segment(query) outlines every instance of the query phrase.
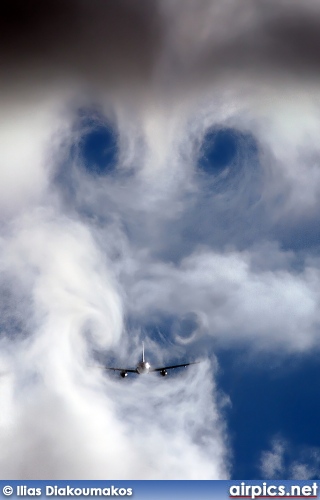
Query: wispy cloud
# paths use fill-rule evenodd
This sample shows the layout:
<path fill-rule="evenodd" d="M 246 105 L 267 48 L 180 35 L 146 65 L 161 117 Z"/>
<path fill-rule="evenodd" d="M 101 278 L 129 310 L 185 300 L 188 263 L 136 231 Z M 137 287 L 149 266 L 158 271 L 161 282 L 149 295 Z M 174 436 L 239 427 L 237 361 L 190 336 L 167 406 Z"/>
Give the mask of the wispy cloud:
<path fill-rule="evenodd" d="M 261 472 L 264 478 L 270 478 L 283 477 L 285 468 L 284 461 L 285 443 L 279 439 L 275 439 L 272 443 L 272 448 L 270 451 L 266 451 L 262 453 L 261 462 Z"/>
<path fill-rule="evenodd" d="M 293 448 L 292 445 L 280 437 L 275 437 L 272 442 L 270 451 L 264 451 L 261 456 L 261 465 L 260 469 L 262 477 L 268 479 L 281 478 L 301 480 L 311 479 L 317 477 L 319 473 L 319 467 L 320 457 L 318 449 L 305 446 L 298 449 Z"/>

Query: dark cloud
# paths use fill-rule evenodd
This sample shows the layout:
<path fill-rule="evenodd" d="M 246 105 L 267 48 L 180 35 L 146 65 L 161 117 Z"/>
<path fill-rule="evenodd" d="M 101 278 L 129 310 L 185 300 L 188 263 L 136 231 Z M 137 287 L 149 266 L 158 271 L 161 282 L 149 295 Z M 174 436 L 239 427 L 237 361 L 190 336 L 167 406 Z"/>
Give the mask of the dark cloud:
<path fill-rule="evenodd" d="M 157 21 L 154 2 L 130 2 L 126 0 L 107 2 L 96 0 L 89 2 L 72 0 L 66 3 L 60 0 L 50 0 L 46 3 L 39 0 L 3 2 L 0 9 L 0 21 L 1 43 L 0 54 L 4 76 L 10 80 L 10 71 L 12 78 L 21 78 L 42 83 L 47 82 L 48 78 L 72 78 L 106 84 L 126 78 L 138 78 L 142 80 L 149 77 L 152 70 L 159 41 L 159 29 Z"/>
<path fill-rule="evenodd" d="M 29 80 L 35 84 L 49 84 L 52 79 L 109 85 L 120 82 L 124 84 L 145 83 L 150 80 L 159 61 L 159 56 L 166 45 L 165 33 L 171 25 L 173 44 L 170 48 L 173 55 L 182 48 L 185 53 L 185 64 L 189 67 L 193 51 L 198 42 L 192 40 L 193 34 L 188 31 L 189 38 L 184 40 L 179 31 L 178 21 L 183 25 L 183 18 L 187 16 L 190 3 L 178 3 L 182 21 L 163 16 L 156 1 L 131 2 L 127 0 L 108 2 L 97 0 L 89 2 L 71 0 L 67 3 L 60 0 L 50 0 L 44 3 L 39 0 L 20 1 L 2 2 L 0 16 L 2 75 L 7 81 L 26 84 Z M 285 1 L 275 3 L 254 5 L 249 1 L 247 5 L 247 16 L 254 15 L 248 23 L 242 23 L 243 13 L 239 22 L 226 18 L 225 25 L 228 36 L 219 34 L 220 20 L 218 15 L 213 15 L 205 44 L 198 53 L 191 67 L 192 73 L 200 78 L 213 71 L 216 77 L 232 68 L 233 76 L 240 74 L 245 75 L 249 69 L 256 73 L 276 72 L 301 73 L 305 76 L 319 73 L 320 22 L 313 9 L 303 8 L 296 3 L 288 5 Z M 196 18 L 189 26 L 196 36 L 198 26 Z M 198 8 L 200 12 L 207 2 L 199 2 Z M 176 60 L 175 70 L 184 62 Z M 220 2 L 212 2 L 211 6 L 218 8 Z M 193 6 L 194 12 L 197 13 L 197 6 Z"/>
<path fill-rule="evenodd" d="M 320 46 L 320 18 L 312 13 L 298 11 L 287 9 L 278 17 L 268 21 L 264 24 L 260 37 L 259 33 L 255 33 L 255 40 L 261 37 L 262 55 L 266 54 L 266 57 L 279 71 L 283 65 L 293 69 L 298 72 L 303 71 L 310 75 L 314 73 L 319 74 L 320 66 L 319 56 Z"/>
<path fill-rule="evenodd" d="M 239 7 L 236 2 L 230 2 L 224 7 L 220 1 L 210 2 L 180 2 L 175 12 L 170 11 L 168 32 L 173 42 L 171 46 L 173 64 L 172 68 L 181 72 L 182 84 L 191 78 L 192 86 L 197 79 L 205 82 L 213 80 L 217 83 L 221 77 L 229 84 L 237 77 L 250 78 L 251 84 L 253 76 L 258 82 L 261 77 L 272 79 L 283 76 L 289 77 L 294 75 L 306 79 L 319 74 L 320 68 L 319 56 L 320 42 L 320 21 L 319 10 L 314 2 L 288 2 L 284 0 L 268 2 L 254 2 L 248 0 Z M 180 8 L 180 17 L 177 13 Z"/>

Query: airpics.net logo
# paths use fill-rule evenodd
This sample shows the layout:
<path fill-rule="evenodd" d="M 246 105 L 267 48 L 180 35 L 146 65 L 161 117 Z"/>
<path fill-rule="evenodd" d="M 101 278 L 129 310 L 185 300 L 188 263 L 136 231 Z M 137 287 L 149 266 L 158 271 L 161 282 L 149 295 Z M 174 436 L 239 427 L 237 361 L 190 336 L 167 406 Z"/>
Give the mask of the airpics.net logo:
<path fill-rule="evenodd" d="M 318 485 L 315 481 L 312 485 L 292 485 L 288 486 L 282 485 L 275 485 L 264 482 L 258 485 L 251 485 L 241 482 L 240 484 L 231 486 L 229 489 L 229 498 L 248 498 L 252 499 L 259 498 L 281 498 L 285 497 L 289 499 L 292 498 L 317 498 Z"/>

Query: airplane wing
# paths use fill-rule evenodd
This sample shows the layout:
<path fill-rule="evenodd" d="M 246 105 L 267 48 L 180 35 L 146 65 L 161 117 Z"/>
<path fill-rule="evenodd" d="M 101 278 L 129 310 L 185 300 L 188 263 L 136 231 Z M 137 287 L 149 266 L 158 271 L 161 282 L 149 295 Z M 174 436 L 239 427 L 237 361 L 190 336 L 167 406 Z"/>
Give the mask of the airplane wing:
<path fill-rule="evenodd" d="M 106 370 L 110 370 L 123 372 L 130 373 L 137 373 L 137 370 L 135 369 L 133 369 L 119 368 L 109 367 L 102 366 L 100 367 Z"/>
<path fill-rule="evenodd" d="M 168 366 L 157 368 L 151 368 L 150 371 L 151 372 L 161 371 L 171 369 L 183 367 L 187 367 L 187 366 L 200 363 L 200 361 L 196 361 L 198 362 L 183 363 L 183 364 Z"/>

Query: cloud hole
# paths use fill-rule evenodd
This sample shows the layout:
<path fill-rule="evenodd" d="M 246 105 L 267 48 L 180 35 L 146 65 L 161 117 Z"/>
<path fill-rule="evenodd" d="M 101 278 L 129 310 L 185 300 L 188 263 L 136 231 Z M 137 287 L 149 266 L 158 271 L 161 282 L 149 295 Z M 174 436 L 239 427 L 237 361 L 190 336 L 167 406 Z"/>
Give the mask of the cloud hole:
<path fill-rule="evenodd" d="M 118 155 L 118 151 L 117 136 L 115 131 L 108 123 L 95 123 L 94 120 L 87 121 L 87 123 L 84 128 L 84 132 L 79 142 L 78 149 L 79 155 L 82 161 L 83 165 L 87 172 L 100 175 L 108 174 L 114 171 L 116 166 Z"/>
<path fill-rule="evenodd" d="M 198 165 L 201 170 L 209 174 L 220 174 L 221 172 L 235 161 L 239 147 L 239 139 L 236 132 L 232 129 L 222 129 L 218 130 L 209 130 L 204 137 L 201 147 Z"/>

